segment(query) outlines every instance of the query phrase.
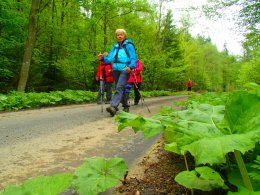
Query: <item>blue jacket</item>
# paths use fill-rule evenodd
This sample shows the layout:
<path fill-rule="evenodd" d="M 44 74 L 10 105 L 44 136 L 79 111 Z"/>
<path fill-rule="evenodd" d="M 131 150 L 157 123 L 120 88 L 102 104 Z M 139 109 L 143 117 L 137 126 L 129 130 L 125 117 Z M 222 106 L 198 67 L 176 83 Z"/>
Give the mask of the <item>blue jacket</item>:
<path fill-rule="evenodd" d="M 119 43 L 115 43 L 109 53 L 108 56 L 104 56 L 103 59 L 103 60 L 105 63 L 109 63 L 113 62 L 113 70 L 124 71 L 125 67 L 127 66 L 133 69 L 136 67 L 136 59 L 137 61 L 135 49 L 133 45 L 131 44 L 133 40 L 125 39 L 121 46 L 119 46 Z M 130 58 L 128 56 L 124 49 L 123 45 L 126 45 L 126 48 L 129 54 Z M 117 54 L 117 58 L 116 60 L 116 56 Z M 118 55 L 117 53 L 118 51 Z"/>

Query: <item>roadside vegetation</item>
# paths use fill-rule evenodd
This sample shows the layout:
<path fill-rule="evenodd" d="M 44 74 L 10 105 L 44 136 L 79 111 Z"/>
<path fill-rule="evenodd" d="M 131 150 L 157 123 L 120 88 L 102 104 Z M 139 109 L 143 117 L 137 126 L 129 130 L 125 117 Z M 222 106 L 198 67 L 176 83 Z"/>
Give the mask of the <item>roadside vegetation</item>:
<path fill-rule="evenodd" d="M 141 131 L 146 138 L 152 137 L 162 132 L 165 139 L 165 150 L 178 154 L 183 156 L 186 167 L 186 171 L 179 172 L 174 179 L 176 182 L 191 190 L 191 194 L 194 194 L 194 190 L 199 190 L 211 192 L 215 189 L 223 188 L 225 194 L 260 194 L 259 166 L 260 150 L 260 86 L 252 83 L 246 86 L 248 90 L 241 90 L 217 95 L 209 93 L 204 95 L 191 97 L 184 105 L 186 105 L 185 109 L 180 111 L 176 111 L 171 108 L 164 108 L 157 114 L 151 118 L 147 118 L 128 113 L 121 113 L 114 118 L 118 123 L 118 131 L 120 132 L 127 127 L 131 127 L 136 132 Z M 186 156 L 190 155 L 194 158 L 195 164 L 189 167 Z"/>
<path fill-rule="evenodd" d="M 194 194 L 194 190 L 199 190 L 212 192 L 216 189 L 223 189 L 222 193 L 229 194 L 258 194 L 260 191 L 260 182 L 259 177 L 260 161 L 260 86 L 254 83 L 250 83 L 245 86 L 245 90 L 240 90 L 229 93 L 208 93 L 198 96 L 192 96 L 186 101 L 181 103 L 184 109 L 180 111 L 176 111 L 171 108 L 167 107 L 162 108 L 160 112 L 150 118 L 146 118 L 139 115 L 123 112 L 121 112 L 113 118 L 118 124 L 118 133 L 130 126 L 136 134 L 140 130 L 146 139 L 157 135 L 162 132 L 165 140 L 165 150 L 184 156 L 184 163 L 186 166 L 186 171 L 179 172 L 174 178 L 175 181 L 186 188 L 191 190 L 191 194 Z M 115 186 L 121 181 L 123 184 L 127 174 L 127 168 L 123 159 L 117 158 L 105 159 L 101 157 L 89 158 L 73 173 L 66 173 L 49 176 L 42 176 L 28 180 L 19 185 L 9 185 L 0 193 L 1 195 L 22 194 L 56 194 L 61 193 L 68 189 L 72 189 L 79 194 L 84 194 L 95 195 L 99 192 L 103 192 Z M 190 166 L 191 162 L 187 162 L 186 155 L 191 155 L 194 159 L 194 165 Z"/>
<path fill-rule="evenodd" d="M 13 111 L 38 108 L 54 106 L 65 105 L 77 104 L 90 103 L 96 102 L 98 93 L 97 92 L 80 90 L 66 90 L 64 91 L 60 91 L 42 92 L 36 93 L 38 92 L 30 92 L 26 93 L 13 91 L 7 94 L 0 94 L 0 111 Z M 184 91 L 176 92 L 160 90 L 161 91 L 141 91 L 142 97 L 153 97 L 164 96 L 175 95 L 188 94 Z M 130 98 L 134 96 L 133 91 L 130 92 Z"/>
<path fill-rule="evenodd" d="M 137 54 L 144 66 L 141 94 L 145 97 L 186 94 L 186 81 L 190 78 L 193 82 L 192 92 L 202 95 L 193 95 L 185 102 L 178 104 L 185 109 L 178 111 L 166 108 L 156 115 L 150 118 L 122 112 L 115 117 L 119 133 L 126 127 L 132 127 L 135 132 L 140 131 L 148 138 L 163 132 L 166 141 L 165 150 L 181 155 L 185 158 L 188 153 L 195 159 L 194 170 L 187 166 L 187 170 L 178 174 L 174 179 L 193 193 L 194 188 L 210 192 L 221 187 L 228 194 L 259 194 L 260 148 L 259 143 L 260 137 L 260 62 L 259 25 L 260 11 L 259 0 L 212 0 L 200 9 L 194 6 L 191 10 L 199 10 L 208 17 L 224 16 L 224 10 L 230 8 L 236 12 L 228 14 L 233 15 L 239 31 L 244 35 L 242 55 L 232 55 L 224 45 L 223 51 L 219 51 L 209 37 L 191 35 L 193 14 L 188 12 L 179 22 L 183 24 L 179 28 L 173 17 L 174 10 L 168 9 L 166 0 L 151 1 L 141 0 L 100 0 L 90 1 L 64 0 L 60 1 L 32 0 L 21 0 L 17 1 L 1 0 L 0 31 L 0 112 L 38 108 L 44 107 L 95 102 L 97 98 L 98 85 L 94 79 L 98 64 L 97 53 L 108 51 L 115 41 L 114 31 L 118 28 L 124 28 L 137 49 Z M 89 159 L 73 173 L 34 178 L 16 186 L 7 186 L 0 194 L 4 195 L 25 194 L 58 194 L 71 187 L 80 194 L 96 194 L 112 187 L 124 176 L 126 168 L 122 159 L 99 159 Z M 100 185 L 100 180 L 109 182 Z M 88 189 L 83 180 L 87 181 Z"/>

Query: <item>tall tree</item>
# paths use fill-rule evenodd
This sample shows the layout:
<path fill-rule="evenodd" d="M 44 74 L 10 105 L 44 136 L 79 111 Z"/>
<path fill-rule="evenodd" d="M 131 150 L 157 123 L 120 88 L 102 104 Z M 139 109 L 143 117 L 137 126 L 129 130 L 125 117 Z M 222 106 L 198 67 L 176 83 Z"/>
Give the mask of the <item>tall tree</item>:
<path fill-rule="evenodd" d="M 35 43 L 36 31 L 37 15 L 39 8 L 40 0 L 32 0 L 31 11 L 29 16 L 28 35 L 27 41 L 26 41 L 24 54 L 22 66 L 20 72 L 20 76 L 18 85 L 17 90 L 23 92 L 25 91 L 26 86 L 28 78 L 31 61 L 32 54 Z"/>
<path fill-rule="evenodd" d="M 1 10 L 0 13 L 0 55 L 0 92 L 5 92 L 9 90 L 16 90 L 17 88 L 18 77 L 22 59 L 24 51 L 23 52 L 24 46 L 24 42 L 26 38 L 26 34 L 24 30 L 24 26 L 26 26 L 28 22 L 28 17 L 30 9 L 31 2 L 27 0 L 23 0 L 22 2 L 6 0 L 1 0 L 0 3 Z"/>

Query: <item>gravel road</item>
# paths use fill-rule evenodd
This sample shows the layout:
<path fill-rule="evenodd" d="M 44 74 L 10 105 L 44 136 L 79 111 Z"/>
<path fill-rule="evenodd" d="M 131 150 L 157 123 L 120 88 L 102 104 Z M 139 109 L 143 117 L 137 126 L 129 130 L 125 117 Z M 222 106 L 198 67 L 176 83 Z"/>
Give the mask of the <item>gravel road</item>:
<path fill-rule="evenodd" d="M 151 146 L 154 142 L 156 138 L 145 140 L 141 133 L 135 134 L 131 129 L 127 129 L 122 132 L 118 133 L 116 123 L 105 110 L 108 105 L 103 105 L 104 111 L 101 113 L 101 106 L 96 104 L 83 104 L 31 110 L 0 113 L 0 191 L 9 184 L 18 184 L 29 178 L 41 175 L 48 175 L 56 173 L 67 172 L 73 171 L 77 167 L 87 158 L 95 156 L 112 157 L 121 157 L 125 159 L 129 168 L 139 156 L 144 154 Z M 162 105 L 173 106 L 173 101 L 177 101 L 188 98 L 185 96 L 166 96 L 157 98 L 145 98 L 145 104 L 150 108 L 151 114 L 145 105 L 131 106 L 130 112 L 136 114 L 140 114 L 144 116 L 150 116 L 156 113 Z"/>

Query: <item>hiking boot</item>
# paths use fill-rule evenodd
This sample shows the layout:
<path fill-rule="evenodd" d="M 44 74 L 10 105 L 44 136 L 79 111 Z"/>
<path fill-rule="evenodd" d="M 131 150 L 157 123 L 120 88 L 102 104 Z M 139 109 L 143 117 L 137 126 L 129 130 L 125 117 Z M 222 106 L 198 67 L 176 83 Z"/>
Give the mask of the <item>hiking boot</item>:
<path fill-rule="evenodd" d="M 129 112 L 129 107 L 124 107 L 123 110 L 125 112 Z"/>
<path fill-rule="evenodd" d="M 109 112 L 112 117 L 116 114 L 117 111 L 116 108 L 112 107 L 108 107 L 107 106 L 106 111 Z"/>

